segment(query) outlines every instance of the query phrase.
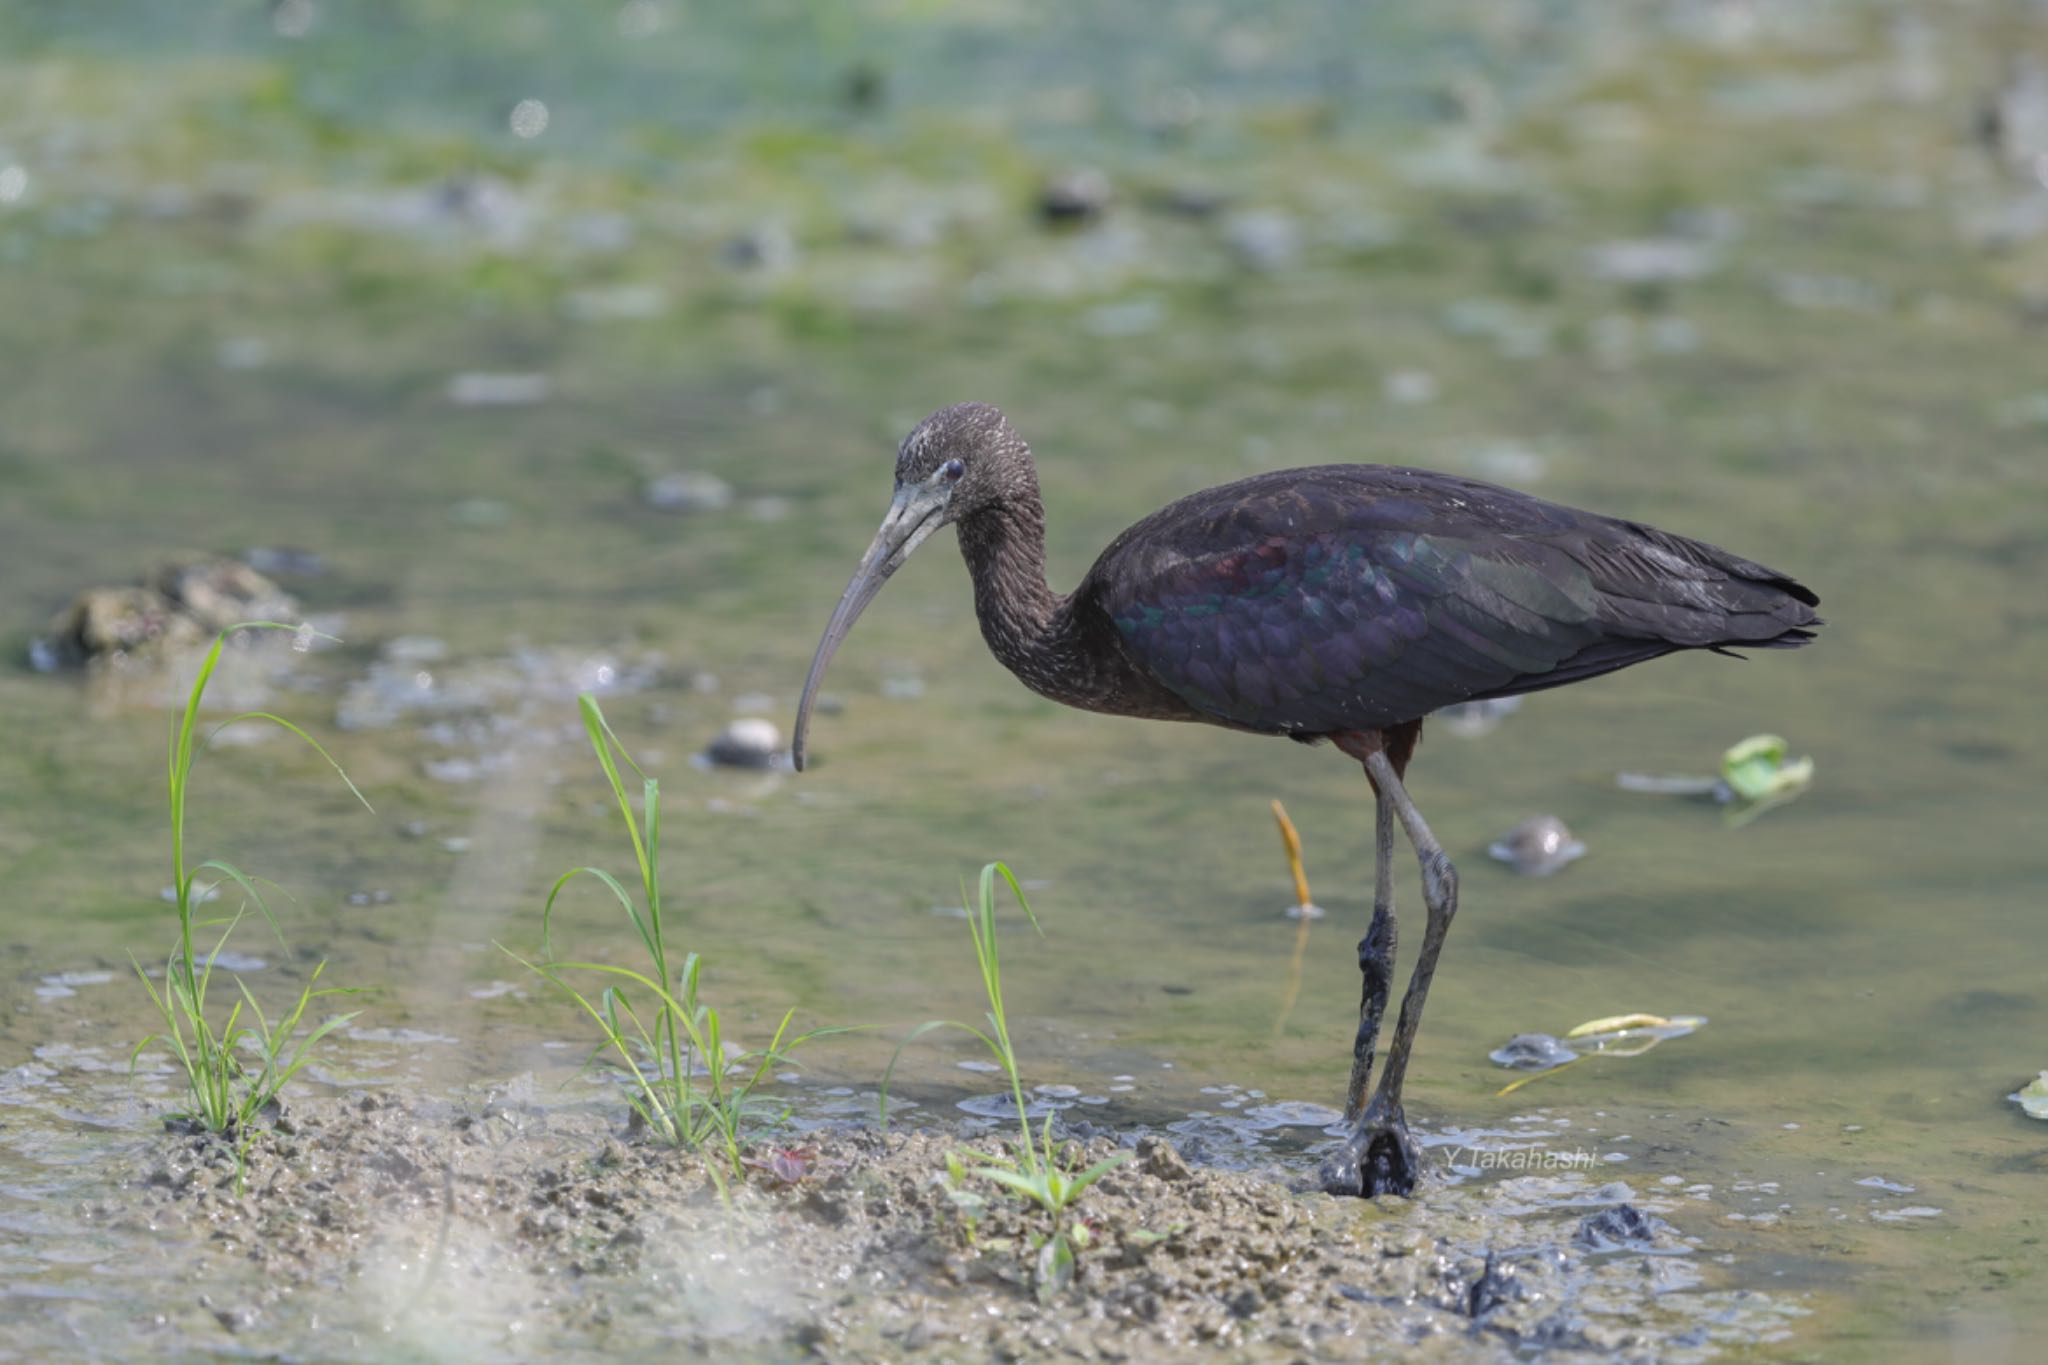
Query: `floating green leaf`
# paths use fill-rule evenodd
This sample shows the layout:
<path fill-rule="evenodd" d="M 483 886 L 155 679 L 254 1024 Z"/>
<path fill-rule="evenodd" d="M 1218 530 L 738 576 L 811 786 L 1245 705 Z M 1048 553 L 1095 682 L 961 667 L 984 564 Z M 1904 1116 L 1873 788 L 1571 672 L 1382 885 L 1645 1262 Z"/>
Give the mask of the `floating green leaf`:
<path fill-rule="evenodd" d="M 1815 766 L 1810 756 L 1787 763 L 1787 742 L 1778 735 L 1761 734 L 1748 737 L 1727 750 L 1721 761 L 1721 777 L 1731 791 L 1743 801 L 1754 803 L 1782 801 L 1802 790 L 1811 783 Z"/>
<path fill-rule="evenodd" d="M 2048 1120 L 2048 1070 L 2044 1070 L 2037 1078 L 2008 1097 L 2020 1105 L 2026 1115 L 2034 1119 Z"/>

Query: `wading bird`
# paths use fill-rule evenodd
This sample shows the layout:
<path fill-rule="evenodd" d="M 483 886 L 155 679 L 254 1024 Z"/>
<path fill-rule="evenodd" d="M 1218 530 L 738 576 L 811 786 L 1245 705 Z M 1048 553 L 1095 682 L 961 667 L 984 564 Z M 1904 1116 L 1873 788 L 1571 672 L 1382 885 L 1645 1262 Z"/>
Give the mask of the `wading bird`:
<path fill-rule="evenodd" d="M 1814 637 L 1816 595 L 1785 575 L 1698 541 L 1451 475 L 1397 467 L 1334 465 L 1270 472 L 1187 496 L 1116 537 L 1071 595 L 1056 595 L 1044 578 L 1044 512 L 1030 448 L 995 407 L 970 402 L 941 409 L 916 427 L 898 449 L 892 505 L 827 624 L 806 679 L 794 730 L 793 763 L 802 769 L 810 708 L 827 666 L 859 615 L 919 545 L 944 525 L 956 525 L 984 638 L 995 657 L 1033 691 L 1066 705 L 1107 714 L 1208 724 L 1311 743 L 1326 740 L 1362 764 L 1376 796 L 1376 902 L 1358 954 L 1363 986 L 1346 1107 L 1350 1136 L 1320 1174 L 1334 1193 L 1410 1193 L 1421 1170 L 1401 1105 L 1406 1066 L 1441 948 L 1457 907 L 1457 874 L 1402 784 L 1427 714 L 1455 703 L 1520 694 L 1578 681 L 1681 650 L 1798 647 Z M 1376 1088 L 1365 1096 L 1394 969 L 1393 839 L 1397 819 L 1418 855 L 1428 922 Z"/>

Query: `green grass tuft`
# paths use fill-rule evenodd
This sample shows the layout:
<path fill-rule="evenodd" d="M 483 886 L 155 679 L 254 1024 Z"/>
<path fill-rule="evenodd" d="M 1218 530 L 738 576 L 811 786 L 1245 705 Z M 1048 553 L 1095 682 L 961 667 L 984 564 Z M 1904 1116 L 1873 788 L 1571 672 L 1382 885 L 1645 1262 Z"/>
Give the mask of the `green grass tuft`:
<path fill-rule="evenodd" d="M 701 957 L 693 951 L 677 958 L 668 938 L 661 884 L 659 783 L 640 769 L 607 723 L 595 698 L 585 693 L 578 701 L 589 740 L 610 786 L 630 839 L 640 876 L 641 904 L 610 872 L 590 865 L 564 871 L 549 890 L 542 918 L 542 962 L 506 953 L 560 989 L 596 1023 L 601 1036 L 589 1060 L 608 1054 L 630 1080 L 629 1103 L 647 1130 L 660 1140 L 691 1151 L 712 1151 L 719 1159 L 711 1168 L 718 1179 L 744 1176 L 743 1149 L 751 1134 L 782 1120 L 788 1110 L 756 1094 L 761 1081 L 806 1041 L 847 1029 L 823 1028 L 790 1036 L 794 1008 L 785 1013 L 765 1049 L 748 1051 L 729 1046 L 719 1012 L 700 997 Z M 556 957 L 551 918 L 564 888 L 583 875 L 598 880 L 625 911 L 647 954 L 648 970 Z M 637 818 L 620 769 L 621 762 L 641 779 L 641 806 Z M 568 973 L 592 976 L 605 983 L 594 997 L 570 982 Z"/>
<path fill-rule="evenodd" d="M 328 762 L 367 810 L 370 805 L 327 750 L 296 724 L 269 712 L 239 712 L 196 741 L 198 712 L 229 635 L 244 629 L 304 630 L 283 623 L 253 622 L 231 627 L 217 635 L 204 657 L 182 711 L 174 715 L 168 754 L 168 786 L 174 897 L 179 924 L 178 941 L 167 958 L 161 990 L 137 962 L 134 969 L 163 1021 L 162 1030 L 140 1040 L 131 1055 L 131 1066 L 149 1044 L 162 1042 L 178 1060 L 188 1082 L 190 1107 L 178 1114 L 210 1131 L 234 1135 L 245 1148 L 257 1117 L 308 1062 L 312 1047 L 356 1015 L 333 1015 L 299 1036 L 312 1001 L 353 991 L 318 985 L 326 963 L 318 964 L 295 1003 L 273 1022 L 244 982 L 234 977 L 236 996 L 223 1023 L 216 1027 L 209 1014 L 208 1001 L 218 957 L 252 902 L 284 945 L 275 916 L 254 879 L 229 862 L 215 857 L 189 865 L 186 842 L 191 777 L 197 757 L 224 728 L 246 720 L 265 721 L 297 736 Z M 196 883 L 208 871 L 236 884 L 247 897 L 242 907 L 226 919 L 196 919 L 194 906 L 204 898 Z M 221 929 L 209 948 L 201 952 L 194 930 Z"/>
<path fill-rule="evenodd" d="M 1043 932 L 1016 878 L 1007 866 L 997 861 L 983 866 L 974 898 L 962 898 L 988 1005 L 987 1030 L 958 1021 L 934 1020 L 921 1024 L 901 1041 L 885 1072 L 881 1087 L 881 1121 L 886 1124 L 888 1086 L 905 1047 L 922 1036 L 941 1028 L 959 1029 L 978 1039 L 990 1052 L 1008 1080 L 1019 1126 L 1018 1138 L 1007 1152 L 968 1151 L 948 1157 L 947 1168 L 956 1199 L 971 1216 L 979 1200 L 962 1189 L 969 1174 L 992 1182 L 1015 1197 L 1039 1206 L 1051 1219 L 1051 1228 L 1034 1243 L 1034 1271 L 1039 1298 L 1051 1299 L 1070 1283 L 1079 1253 L 1089 1240 L 1085 1225 L 1070 1220 L 1069 1213 L 1085 1191 L 1110 1170 L 1134 1157 L 1123 1151 L 1082 1170 L 1070 1170 L 1060 1158 L 1052 1136 L 1052 1114 L 1035 1135 L 1029 1121 L 1016 1054 L 1009 1031 L 1002 989 L 995 917 L 997 878 L 1005 882 L 1035 931 Z M 964 1157 L 980 1164 L 967 1167 Z"/>

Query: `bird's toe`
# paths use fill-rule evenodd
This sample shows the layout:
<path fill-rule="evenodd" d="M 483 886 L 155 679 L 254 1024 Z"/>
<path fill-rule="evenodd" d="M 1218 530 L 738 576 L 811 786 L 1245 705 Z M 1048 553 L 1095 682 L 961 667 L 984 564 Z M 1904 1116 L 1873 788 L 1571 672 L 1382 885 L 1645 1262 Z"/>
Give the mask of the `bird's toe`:
<path fill-rule="evenodd" d="M 1318 1181 L 1324 1193 L 1341 1197 L 1362 1197 L 1364 1192 L 1361 1164 L 1347 1141 L 1344 1148 L 1321 1164 L 1318 1171 Z"/>
<path fill-rule="evenodd" d="M 1333 1195 L 1370 1198 L 1380 1195 L 1410 1196 L 1420 1182 L 1421 1159 L 1400 1112 L 1386 1114 L 1373 1105 L 1354 1127 L 1340 1148 L 1321 1164 L 1317 1175 L 1323 1191 Z"/>

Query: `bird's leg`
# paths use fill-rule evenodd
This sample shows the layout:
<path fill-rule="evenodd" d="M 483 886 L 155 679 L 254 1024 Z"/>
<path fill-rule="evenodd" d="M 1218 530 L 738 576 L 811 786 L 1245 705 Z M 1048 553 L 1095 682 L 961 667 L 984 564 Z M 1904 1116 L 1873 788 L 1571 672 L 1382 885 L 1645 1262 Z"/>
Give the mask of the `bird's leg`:
<path fill-rule="evenodd" d="M 1380 794 L 1401 821 L 1420 862 L 1427 920 L 1423 944 L 1413 971 L 1378 1085 L 1342 1148 L 1324 1164 L 1321 1174 L 1325 1189 L 1331 1192 L 1369 1196 L 1385 1193 L 1405 1195 L 1413 1191 L 1420 1172 L 1419 1155 L 1407 1131 L 1401 1093 L 1409 1056 L 1436 964 L 1457 906 L 1457 874 L 1383 752 L 1375 750 L 1364 756 L 1366 768 Z"/>
<path fill-rule="evenodd" d="M 1374 1100 L 1391 1102 L 1397 1110 L 1407 1062 L 1440 952 L 1457 909 L 1458 874 L 1384 756 L 1376 754 L 1367 763 L 1383 792 L 1387 793 L 1419 857 L 1427 918 L 1423 943 L 1399 1015 L 1394 1043 L 1390 1047 Z"/>
<path fill-rule="evenodd" d="M 1375 890 L 1373 913 L 1367 932 L 1358 945 L 1358 960 L 1362 981 L 1360 1014 L 1345 1105 L 1345 1120 L 1356 1122 L 1363 1110 L 1379 1032 L 1395 968 L 1397 941 L 1397 924 L 1394 907 L 1392 866 L 1394 813 L 1389 799 L 1382 793 L 1376 799 Z"/>

